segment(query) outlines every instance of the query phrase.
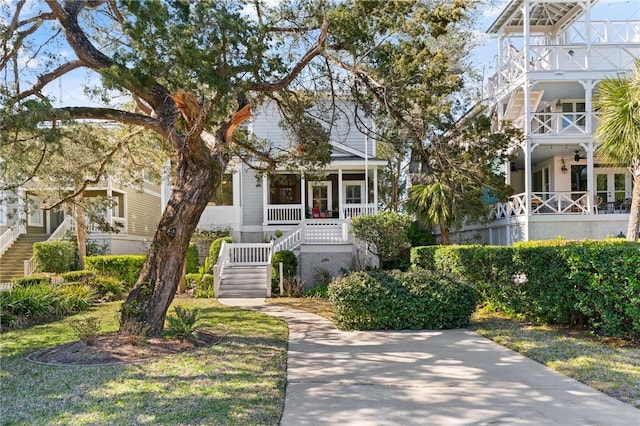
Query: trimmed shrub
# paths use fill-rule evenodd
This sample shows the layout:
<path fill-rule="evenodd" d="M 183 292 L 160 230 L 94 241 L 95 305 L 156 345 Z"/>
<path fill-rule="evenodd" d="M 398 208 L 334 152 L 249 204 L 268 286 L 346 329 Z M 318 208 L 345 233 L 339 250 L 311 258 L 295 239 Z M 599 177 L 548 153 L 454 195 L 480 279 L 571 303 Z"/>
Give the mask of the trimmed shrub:
<path fill-rule="evenodd" d="M 426 229 L 417 222 L 412 222 L 406 229 L 406 234 L 409 241 L 412 247 L 430 246 L 438 244 L 436 238 L 431 232 L 432 231 Z"/>
<path fill-rule="evenodd" d="M 186 274 L 193 273 L 197 273 L 199 266 L 199 257 L 198 250 L 196 244 L 190 244 L 186 253 Z"/>
<path fill-rule="evenodd" d="M 34 243 L 33 248 L 34 256 L 37 263 L 37 271 L 42 272 L 61 273 L 76 269 L 77 265 L 77 247 L 72 241 L 47 241 Z"/>
<path fill-rule="evenodd" d="M 12 282 L 14 286 L 25 287 L 39 285 L 51 285 L 51 279 L 50 275 L 36 274 L 28 276 L 13 278 Z"/>
<path fill-rule="evenodd" d="M 337 327 L 344 329 L 371 330 L 378 329 L 432 329 L 457 328 L 466 325 L 477 304 L 478 296 L 474 288 L 447 275 L 434 273 L 426 270 L 416 270 L 411 272 L 390 271 L 356 272 L 333 281 L 329 287 L 329 299 L 334 309 L 334 317 Z"/>
<path fill-rule="evenodd" d="M 215 298 L 214 280 L 214 276 L 210 274 L 204 274 L 199 281 L 196 282 L 195 287 L 194 293 L 194 297 L 199 298 Z"/>
<path fill-rule="evenodd" d="M 60 274 L 65 282 L 76 282 L 91 285 L 96 276 L 95 271 L 85 270 L 81 270 L 77 271 L 71 271 Z"/>
<path fill-rule="evenodd" d="M 114 277 L 123 282 L 126 290 L 131 289 L 137 280 L 146 259 L 146 255 L 108 255 L 104 256 L 97 256 L 87 257 L 85 261 L 86 269 L 96 272 L 99 275 Z"/>
<path fill-rule="evenodd" d="M 279 263 L 283 262 L 283 277 L 285 281 L 293 279 L 297 273 L 298 259 L 292 251 L 288 250 L 282 250 L 273 254 L 271 263 L 272 267 L 272 295 L 279 295 L 280 278 Z"/>
<path fill-rule="evenodd" d="M 613 336 L 640 337 L 640 245 L 620 240 L 582 241 L 551 240 L 520 243 L 510 247 L 458 246 L 422 247 L 412 250 L 412 268 L 424 267 L 452 273 L 475 286 L 485 300 L 509 315 L 519 315 L 541 322 L 588 326 L 593 332 Z"/>
<path fill-rule="evenodd" d="M 121 281 L 117 278 L 113 277 L 97 276 L 93 281 L 93 286 L 100 297 L 106 300 L 116 300 L 121 298 L 124 291 L 124 287 Z"/>
<path fill-rule="evenodd" d="M 233 237 L 222 237 L 213 241 L 210 246 L 209 251 L 208 259 L 209 265 L 209 270 L 205 273 L 213 273 L 213 269 L 217 262 L 223 241 L 229 243 L 233 243 Z"/>
<path fill-rule="evenodd" d="M 355 237 L 369 244 L 369 250 L 372 250 L 379 258 L 380 264 L 383 269 L 388 269 L 400 266 L 406 266 L 406 259 L 402 258 L 403 250 L 410 248 L 410 243 L 405 230 L 411 222 L 411 218 L 407 215 L 389 211 L 382 211 L 375 215 L 366 214 L 352 218 L 351 231 Z"/>

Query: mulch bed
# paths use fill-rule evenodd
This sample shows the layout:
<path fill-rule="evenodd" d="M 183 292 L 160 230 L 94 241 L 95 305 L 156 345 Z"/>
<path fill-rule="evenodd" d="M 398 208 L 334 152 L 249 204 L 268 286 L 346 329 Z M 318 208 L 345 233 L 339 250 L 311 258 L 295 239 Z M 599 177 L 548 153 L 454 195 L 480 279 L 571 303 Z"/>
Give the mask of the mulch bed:
<path fill-rule="evenodd" d="M 191 351 L 199 348 L 213 346 L 221 340 L 221 336 L 205 330 L 199 330 L 193 340 L 183 340 L 163 337 L 145 338 L 143 341 L 133 344 L 130 337 L 116 333 L 112 333 L 98 336 L 94 344 L 88 345 L 81 341 L 75 341 L 40 350 L 28 355 L 27 359 L 33 362 L 52 365 L 81 366 L 93 366 L 136 362 L 178 353 Z"/>

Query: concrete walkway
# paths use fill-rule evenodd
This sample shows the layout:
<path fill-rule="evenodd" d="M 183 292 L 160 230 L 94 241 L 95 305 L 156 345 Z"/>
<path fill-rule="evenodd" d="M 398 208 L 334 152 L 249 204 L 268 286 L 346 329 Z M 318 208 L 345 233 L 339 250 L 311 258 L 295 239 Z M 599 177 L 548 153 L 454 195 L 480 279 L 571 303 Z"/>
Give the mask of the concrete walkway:
<path fill-rule="evenodd" d="M 337 330 L 330 321 L 311 313 L 265 304 L 262 299 L 219 299 L 220 303 L 241 308 L 254 309 L 285 319 L 289 326 L 288 368 L 285 405 L 281 426 L 320 425 L 573 425 L 640 426 L 640 410 L 616 400 L 499 345 L 468 330 L 377 332 L 346 332 Z"/>

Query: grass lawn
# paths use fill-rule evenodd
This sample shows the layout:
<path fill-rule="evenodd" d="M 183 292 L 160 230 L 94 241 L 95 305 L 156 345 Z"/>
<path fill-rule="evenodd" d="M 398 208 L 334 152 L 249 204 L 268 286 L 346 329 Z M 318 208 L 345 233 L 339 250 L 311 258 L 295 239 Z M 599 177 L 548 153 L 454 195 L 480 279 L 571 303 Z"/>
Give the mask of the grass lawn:
<path fill-rule="evenodd" d="M 582 333 L 556 327 L 540 326 L 511 320 L 497 313 L 480 309 L 473 316 L 469 327 L 479 334 L 579 381 L 589 386 L 624 402 L 640 408 L 640 345 L 613 339 L 596 339 Z M 270 303 L 277 304 L 312 312 L 332 320 L 332 310 L 328 300 L 307 298 L 275 298 L 267 300 Z"/>
<path fill-rule="evenodd" d="M 283 407 L 286 376 L 287 327 L 284 321 L 264 314 L 224 307 L 211 299 L 178 299 L 175 304 L 190 308 L 199 307 L 201 322 L 224 337 L 217 345 L 180 354 L 129 364 L 81 367 L 50 366 L 31 363 L 25 359 L 26 355 L 38 349 L 77 339 L 68 324 L 72 319 L 87 316 L 99 316 L 104 334 L 117 329 L 117 311 L 121 301 L 97 306 L 89 312 L 48 324 L 6 332 L 0 335 L 0 421 L 2 425 L 32 424 L 69 425 L 191 424 L 222 425 L 278 425 Z"/>

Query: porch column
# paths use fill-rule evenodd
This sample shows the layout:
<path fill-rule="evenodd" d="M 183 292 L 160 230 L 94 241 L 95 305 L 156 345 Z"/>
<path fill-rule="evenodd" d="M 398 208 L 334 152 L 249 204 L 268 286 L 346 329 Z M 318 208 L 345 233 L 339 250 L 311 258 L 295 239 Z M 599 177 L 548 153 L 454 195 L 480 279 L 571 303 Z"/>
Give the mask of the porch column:
<path fill-rule="evenodd" d="M 587 193 L 588 191 L 587 200 L 587 207 L 589 214 L 593 214 L 594 212 L 593 204 L 595 196 L 594 175 L 594 149 L 593 142 L 589 142 L 585 147 L 587 158 Z"/>
<path fill-rule="evenodd" d="M 268 196 L 269 195 L 268 190 L 268 180 L 266 174 L 263 174 L 262 178 L 263 200 L 263 225 L 267 225 L 267 220 L 269 199 Z"/>
<path fill-rule="evenodd" d="M 524 123 L 525 147 L 524 151 L 525 167 L 525 187 L 526 207 L 527 215 L 531 215 L 531 199 L 532 193 L 531 176 L 532 172 L 531 163 L 531 153 L 532 153 L 530 137 L 531 117 L 531 90 L 528 73 L 525 73 L 523 86 L 524 94 L 524 114 L 525 118 Z M 530 38 L 530 3 L 525 1 L 523 5 L 524 37 L 523 55 L 524 54 L 525 69 L 529 70 L 526 65 L 528 61 Z"/>
<path fill-rule="evenodd" d="M 593 106 L 592 102 L 593 90 L 594 83 L 593 80 L 589 80 L 582 82 L 580 82 L 583 86 L 585 90 L 585 133 L 588 135 L 592 135 L 594 131 L 593 124 Z"/>
<path fill-rule="evenodd" d="M 338 218 L 340 219 L 344 219 L 343 205 L 344 201 L 343 202 L 344 197 L 343 190 L 343 171 L 341 167 L 339 170 L 338 168 L 338 206 L 339 206 L 338 210 L 339 214 Z"/>
<path fill-rule="evenodd" d="M 25 212 L 25 199 L 26 195 L 25 190 L 21 188 L 21 189 L 18 190 L 17 211 L 17 217 L 18 223 L 23 222 L 21 221 L 26 221 Z"/>
<path fill-rule="evenodd" d="M 374 172 L 373 179 L 374 177 L 374 182 L 373 186 L 374 194 L 373 193 L 374 198 L 374 202 L 373 213 L 377 215 L 378 207 L 378 171 L 377 167 L 372 171 Z"/>
<path fill-rule="evenodd" d="M 307 203 L 306 198 L 306 182 L 305 175 L 303 171 L 301 171 L 301 218 L 303 222 L 306 218 L 306 207 Z"/>
<path fill-rule="evenodd" d="M 109 206 L 107 209 L 106 216 L 106 220 L 108 224 L 112 225 L 113 223 L 112 218 L 113 220 L 113 201 L 112 180 L 110 176 L 107 179 L 107 187 L 106 192 L 107 198 L 109 201 Z"/>

